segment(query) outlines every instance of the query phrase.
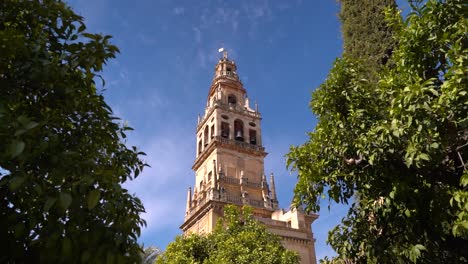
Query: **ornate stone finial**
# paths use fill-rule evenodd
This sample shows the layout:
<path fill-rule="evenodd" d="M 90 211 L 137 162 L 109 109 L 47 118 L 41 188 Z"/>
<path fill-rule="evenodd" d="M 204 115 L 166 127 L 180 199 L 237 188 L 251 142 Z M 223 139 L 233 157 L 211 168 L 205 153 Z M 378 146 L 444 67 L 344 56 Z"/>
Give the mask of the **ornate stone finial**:
<path fill-rule="evenodd" d="M 186 212 L 187 215 L 190 211 L 192 203 L 192 192 L 191 187 L 188 188 L 187 197 Z"/>
<path fill-rule="evenodd" d="M 217 188 L 217 171 L 216 160 L 213 160 L 213 184 L 214 188 Z"/>
<path fill-rule="evenodd" d="M 274 177 L 273 173 L 271 173 L 270 178 L 271 194 L 271 196 L 272 200 L 276 201 L 277 200 L 276 191 Z"/>
<path fill-rule="evenodd" d="M 223 48 L 221 48 L 217 51 L 221 53 L 222 51 L 223 55 L 223 59 L 227 59 L 228 55 L 227 51 Z"/>
<path fill-rule="evenodd" d="M 222 100 L 222 97 L 221 86 L 222 85 L 218 84 L 217 91 L 217 98 L 215 99 L 219 100 Z"/>
<path fill-rule="evenodd" d="M 261 185 L 262 189 L 265 189 L 269 191 L 268 188 L 268 186 L 265 174 L 262 174 L 262 178 Z"/>

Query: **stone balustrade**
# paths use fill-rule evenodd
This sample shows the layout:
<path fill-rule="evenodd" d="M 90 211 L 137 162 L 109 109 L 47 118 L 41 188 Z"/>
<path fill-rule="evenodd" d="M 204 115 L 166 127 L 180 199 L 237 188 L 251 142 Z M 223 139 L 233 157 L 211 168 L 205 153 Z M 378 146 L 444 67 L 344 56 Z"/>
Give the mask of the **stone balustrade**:
<path fill-rule="evenodd" d="M 212 195 L 207 195 L 203 198 L 197 199 L 195 205 L 190 208 L 189 212 L 186 213 L 185 219 L 189 218 L 194 214 L 202 207 L 211 200 L 216 201 L 221 201 L 239 205 L 247 205 L 255 207 L 265 208 L 265 202 L 262 200 L 257 200 L 253 199 L 245 198 L 241 196 L 237 196 L 222 194 L 218 194 L 216 190 L 216 194 Z M 210 189 L 208 193 L 213 193 L 214 189 Z"/>
<path fill-rule="evenodd" d="M 253 150 L 258 151 L 264 152 L 265 148 L 261 146 L 248 143 L 240 141 L 230 139 L 219 136 L 215 136 L 212 140 L 217 141 L 224 144 L 229 144 L 239 146 L 239 147 Z"/>

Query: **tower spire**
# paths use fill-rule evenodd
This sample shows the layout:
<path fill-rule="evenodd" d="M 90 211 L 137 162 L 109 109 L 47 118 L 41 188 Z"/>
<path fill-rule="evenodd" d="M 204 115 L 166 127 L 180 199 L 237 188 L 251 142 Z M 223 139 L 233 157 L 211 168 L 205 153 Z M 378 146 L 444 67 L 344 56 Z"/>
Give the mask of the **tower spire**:
<path fill-rule="evenodd" d="M 221 53 L 223 53 L 223 59 L 227 59 L 228 55 L 228 54 L 224 47 L 221 48 L 217 51 Z"/>
<path fill-rule="evenodd" d="M 187 193 L 187 200 L 186 209 L 186 213 L 187 215 L 190 211 L 191 206 L 192 202 L 192 194 L 191 187 L 189 187 Z"/>

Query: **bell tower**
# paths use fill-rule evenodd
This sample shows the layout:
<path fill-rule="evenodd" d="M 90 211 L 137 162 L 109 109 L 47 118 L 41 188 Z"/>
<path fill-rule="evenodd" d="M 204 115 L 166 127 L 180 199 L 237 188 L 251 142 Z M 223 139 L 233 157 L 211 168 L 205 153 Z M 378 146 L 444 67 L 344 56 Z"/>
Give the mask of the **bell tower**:
<path fill-rule="evenodd" d="M 256 104 L 252 109 L 247 93 L 238 75 L 236 63 L 228 58 L 226 51 L 215 66 L 215 73 L 208 94 L 206 107 L 203 115 L 198 117 L 196 132 L 196 157 L 192 168 L 195 172 L 195 187 L 189 189 L 187 195 L 186 213 L 181 229 L 186 233 L 208 233 L 212 231 L 218 218 L 222 216 L 224 204 L 234 204 L 239 206 L 248 205 L 254 209 L 254 216 L 259 220 L 265 223 L 270 231 L 283 237 L 283 243 L 286 247 L 299 252 L 304 263 L 315 263 L 315 256 L 314 241 L 311 230 L 311 223 L 319 216 L 305 214 L 300 210 L 293 209 L 287 212 L 279 209 L 273 173 L 269 176 L 269 183 L 264 170 L 264 159 L 267 154 L 262 144 L 261 123 L 261 115 Z M 299 243 L 296 250 L 295 242 Z"/>

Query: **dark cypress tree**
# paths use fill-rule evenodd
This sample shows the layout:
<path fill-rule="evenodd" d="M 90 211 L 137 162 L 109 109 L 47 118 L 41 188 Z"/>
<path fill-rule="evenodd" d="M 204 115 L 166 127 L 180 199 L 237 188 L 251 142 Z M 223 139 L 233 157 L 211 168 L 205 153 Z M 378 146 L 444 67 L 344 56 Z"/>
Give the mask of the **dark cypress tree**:
<path fill-rule="evenodd" d="M 379 69 L 378 65 L 386 64 L 391 54 L 394 44 L 391 30 L 385 20 L 385 16 L 384 12 L 387 7 L 397 7 L 395 0 L 340 0 L 341 4 L 340 18 L 342 22 L 342 30 L 344 45 L 344 56 L 353 59 L 360 59 L 363 64 L 371 69 Z"/>

